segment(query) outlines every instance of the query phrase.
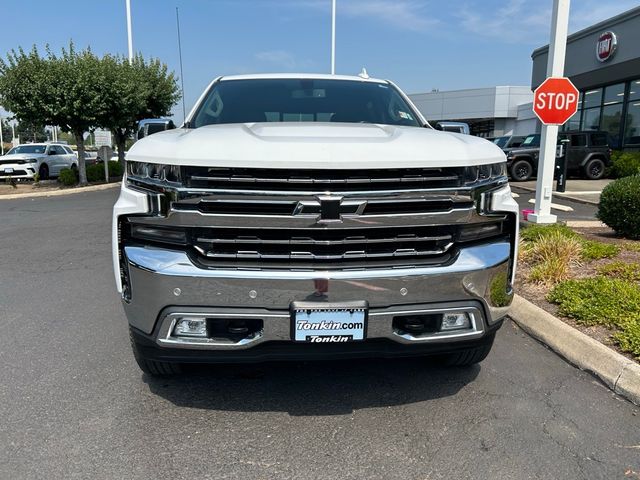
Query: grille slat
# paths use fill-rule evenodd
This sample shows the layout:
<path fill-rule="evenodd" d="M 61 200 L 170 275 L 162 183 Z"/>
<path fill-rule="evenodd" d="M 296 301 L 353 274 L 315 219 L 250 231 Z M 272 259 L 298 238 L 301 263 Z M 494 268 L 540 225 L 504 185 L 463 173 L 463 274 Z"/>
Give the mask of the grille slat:
<path fill-rule="evenodd" d="M 307 190 L 311 187 L 321 191 L 323 186 L 334 188 L 343 186 L 350 191 L 374 187 L 378 189 L 399 190 L 411 188 L 453 188 L 462 186 L 464 182 L 464 168 L 458 167 L 434 168 L 370 169 L 364 175 L 363 170 L 335 170 L 315 169 L 299 170 L 292 174 L 274 169 L 241 169 L 197 167 L 182 167 L 182 174 L 187 187 L 219 189 L 237 188 L 254 189 L 269 189 L 283 191 Z"/>

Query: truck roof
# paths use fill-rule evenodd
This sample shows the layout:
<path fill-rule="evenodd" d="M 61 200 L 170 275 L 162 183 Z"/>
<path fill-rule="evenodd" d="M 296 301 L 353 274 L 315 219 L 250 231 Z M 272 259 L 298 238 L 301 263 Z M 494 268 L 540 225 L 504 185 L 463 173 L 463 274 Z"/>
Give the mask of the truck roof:
<path fill-rule="evenodd" d="M 311 79 L 334 80 L 344 80 L 364 82 L 381 83 L 385 84 L 390 83 L 386 80 L 371 78 L 364 78 L 359 76 L 322 74 L 318 73 L 264 73 L 262 74 L 255 74 L 233 75 L 220 77 L 220 81 L 259 79 Z"/>

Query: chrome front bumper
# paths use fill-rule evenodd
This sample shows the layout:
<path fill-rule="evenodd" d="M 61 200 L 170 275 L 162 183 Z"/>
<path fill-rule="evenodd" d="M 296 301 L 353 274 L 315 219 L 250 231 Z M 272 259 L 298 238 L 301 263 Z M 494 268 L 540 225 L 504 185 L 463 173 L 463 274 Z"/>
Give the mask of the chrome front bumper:
<path fill-rule="evenodd" d="M 462 248 L 453 262 L 448 265 L 434 267 L 362 270 L 355 271 L 209 270 L 196 267 L 185 252 L 147 247 L 125 246 L 124 255 L 131 287 L 131 298 L 123 303 L 131 327 L 153 338 L 157 346 L 217 350 L 246 349 L 268 341 L 290 341 L 290 304 L 295 301 L 339 303 L 366 300 L 370 306 L 367 339 L 386 339 L 405 344 L 454 342 L 480 338 L 506 314 L 513 294 L 509 280 L 511 245 L 505 241 Z M 184 341 L 171 336 L 172 323 L 179 312 L 210 317 L 240 315 L 244 318 L 262 319 L 264 326 L 263 331 L 251 338 L 237 343 L 202 341 Z M 394 316 L 416 311 L 434 313 L 459 309 L 469 313 L 473 324 L 470 330 L 413 337 L 395 332 L 392 326 Z"/>

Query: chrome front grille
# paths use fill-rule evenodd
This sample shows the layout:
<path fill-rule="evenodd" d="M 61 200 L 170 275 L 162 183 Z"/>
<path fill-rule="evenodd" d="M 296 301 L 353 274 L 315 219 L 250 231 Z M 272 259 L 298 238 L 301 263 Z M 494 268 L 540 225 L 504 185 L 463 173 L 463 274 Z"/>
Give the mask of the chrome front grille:
<path fill-rule="evenodd" d="M 386 228 L 345 229 L 310 229 L 302 230 L 227 228 L 190 229 L 192 238 L 191 243 L 202 260 L 208 264 L 232 264 L 267 268 L 283 264 L 287 264 L 295 268 L 331 268 L 331 264 L 341 268 L 349 264 L 366 261 L 373 265 L 383 264 L 387 266 L 404 262 L 423 262 L 446 254 L 452 245 L 456 235 L 455 228 L 444 226 L 431 227 L 390 229 Z"/>
<path fill-rule="evenodd" d="M 488 183 L 469 185 L 464 183 L 464 169 L 453 168 L 431 169 L 402 169 L 357 171 L 313 170 L 291 171 L 256 169 L 230 169 L 195 167 L 182 167 L 184 187 L 154 193 L 159 210 L 154 215 L 127 217 L 128 224 L 143 224 L 144 228 L 124 228 L 126 243 L 184 249 L 195 263 L 204 268 L 277 269 L 325 269 L 400 268 L 447 264 L 455 258 L 461 245 L 507 235 L 503 223 L 508 220 L 506 215 L 486 213 L 481 193 L 498 185 Z"/>
<path fill-rule="evenodd" d="M 188 188 L 300 191 L 310 190 L 323 191 L 400 190 L 430 188 L 453 188 L 461 186 L 464 181 L 464 168 L 459 167 L 437 168 L 402 169 L 338 170 L 292 170 L 231 168 L 182 167 L 182 176 Z"/>

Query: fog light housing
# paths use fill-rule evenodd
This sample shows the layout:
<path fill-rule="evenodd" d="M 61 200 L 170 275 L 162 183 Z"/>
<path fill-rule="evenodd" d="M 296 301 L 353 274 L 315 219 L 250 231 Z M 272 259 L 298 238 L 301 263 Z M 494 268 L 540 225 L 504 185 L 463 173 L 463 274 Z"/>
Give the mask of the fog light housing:
<path fill-rule="evenodd" d="M 445 331 L 458 330 L 468 329 L 471 327 L 471 323 L 469 314 L 465 312 L 451 312 L 449 313 L 444 313 L 442 317 L 441 331 Z"/>
<path fill-rule="evenodd" d="M 207 338 L 207 326 L 205 318 L 181 318 L 177 320 L 173 334 L 176 336 Z"/>

